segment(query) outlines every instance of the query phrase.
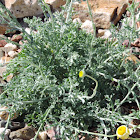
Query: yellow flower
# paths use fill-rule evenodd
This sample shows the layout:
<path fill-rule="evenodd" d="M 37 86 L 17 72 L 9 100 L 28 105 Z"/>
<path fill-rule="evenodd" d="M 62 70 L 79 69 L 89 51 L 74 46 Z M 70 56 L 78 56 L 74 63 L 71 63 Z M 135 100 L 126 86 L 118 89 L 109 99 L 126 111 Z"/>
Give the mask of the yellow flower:
<path fill-rule="evenodd" d="M 117 139 L 121 138 L 119 139 L 128 139 L 128 138 L 130 134 L 130 132 L 128 128 L 124 125 L 123 125 L 119 127 L 118 127 L 116 132 L 117 138 Z"/>
<path fill-rule="evenodd" d="M 80 71 L 79 73 L 79 77 L 82 78 L 85 76 L 85 72 L 84 71 Z"/>

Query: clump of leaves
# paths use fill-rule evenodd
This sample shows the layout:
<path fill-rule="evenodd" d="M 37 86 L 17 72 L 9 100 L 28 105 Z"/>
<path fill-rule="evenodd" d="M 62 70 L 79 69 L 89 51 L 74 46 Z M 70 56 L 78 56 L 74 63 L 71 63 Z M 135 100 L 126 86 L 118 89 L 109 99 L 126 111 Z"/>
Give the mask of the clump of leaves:
<path fill-rule="evenodd" d="M 66 20 L 64 16 L 64 12 L 63 10 L 59 13 L 55 13 L 51 20 L 45 19 L 45 23 L 39 18 L 35 17 L 31 19 L 26 18 L 25 20 L 32 32 L 29 34 L 22 28 L 18 26 L 17 27 L 16 20 L 14 25 L 18 30 L 22 29 L 23 37 L 26 41 L 22 44 L 22 52 L 8 64 L 6 76 L 12 73 L 14 76 L 10 82 L 5 87 L 5 92 L 0 97 L 2 103 L 11 107 L 11 111 L 17 112 L 21 115 L 25 115 L 25 120 L 28 124 L 32 124 L 35 128 L 43 129 L 46 123 L 56 127 L 60 131 L 58 136 L 62 139 L 74 139 L 79 136 L 76 130 L 88 130 L 94 126 L 99 133 L 112 134 L 116 133 L 115 126 L 119 124 L 119 123 L 128 124 L 132 118 L 139 118 L 136 111 L 126 116 L 120 112 L 121 104 L 128 102 L 136 102 L 139 108 L 138 98 L 139 80 L 140 71 L 139 70 L 140 67 L 138 63 L 135 65 L 131 62 L 125 63 L 125 58 L 124 53 L 127 54 L 128 50 L 117 42 L 119 41 L 111 41 L 93 37 L 93 35 L 80 30 L 80 25 L 77 23 L 73 23 L 70 18 Z M 96 96 L 89 100 L 82 98 L 83 96 L 92 95 L 95 83 L 86 77 L 82 79 L 77 76 L 82 69 L 89 75 L 95 78 L 98 82 L 98 86 Z M 133 96 L 129 96 L 131 92 Z"/>

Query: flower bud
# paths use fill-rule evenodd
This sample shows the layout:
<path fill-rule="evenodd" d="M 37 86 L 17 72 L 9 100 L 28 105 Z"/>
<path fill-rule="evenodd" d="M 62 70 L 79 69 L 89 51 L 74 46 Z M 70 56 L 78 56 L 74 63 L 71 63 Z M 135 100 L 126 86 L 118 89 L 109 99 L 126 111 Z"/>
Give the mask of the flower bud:
<path fill-rule="evenodd" d="M 79 72 L 79 77 L 82 78 L 85 76 L 85 72 L 83 70 Z"/>

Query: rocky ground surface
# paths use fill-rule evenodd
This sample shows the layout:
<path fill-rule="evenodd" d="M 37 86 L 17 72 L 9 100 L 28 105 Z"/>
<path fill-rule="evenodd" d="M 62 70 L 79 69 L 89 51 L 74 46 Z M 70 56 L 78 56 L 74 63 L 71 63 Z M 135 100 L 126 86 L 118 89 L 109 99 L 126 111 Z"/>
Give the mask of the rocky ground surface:
<path fill-rule="evenodd" d="M 107 38 L 111 38 L 111 33 L 109 29 L 112 23 L 116 26 L 122 18 L 123 13 L 129 18 L 130 14 L 127 10 L 128 3 L 131 3 L 131 0 L 89 0 L 93 16 L 93 20 L 96 26 L 97 37 Z M 5 31 L 9 28 L 8 25 L 2 24 L 0 20 L 0 77 L 0 85 L 5 84 L 10 81 L 13 76 L 9 75 L 6 80 L 3 80 L 3 74 L 6 70 L 6 66 L 10 61 L 10 60 L 15 58 L 21 51 L 20 45 L 22 45 L 22 41 L 24 41 L 22 37 L 22 33 L 18 32 L 11 33 L 9 34 L 5 34 Z M 0 135 L 4 133 L 4 140 L 28 140 L 32 139 L 36 135 L 36 131 L 33 127 L 29 126 L 23 122 L 21 122 L 16 119 L 18 115 L 16 114 L 13 115 L 10 125 L 9 123 L 5 131 L 5 126 L 7 125 L 8 113 L 6 110 L 7 108 L 1 105 L 0 110 Z M 23 19 L 25 17 L 29 17 L 36 16 L 43 17 L 43 12 L 41 8 L 38 4 L 37 0 L 28 1 L 26 0 L 0 0 L 0 2 L 4 4 L 6 8 L 8 8 L 26 30 L 28 33 L 31 30 L 24 24 Z M 91 19 L 89 15 L 87 4 L 84 0 L 82 3 L 74 2 L 73 7 L 75 14 L 73 17 L 73 22 L 77 22 L 81 23 L 81 29 L 85 30 L 92 33 L 94 32 L 92 25 Z M 38 136 L 38 140 L 44 140 L 49 139 L 53 140 L 56 133 L 55 128 L 51 128 L 46 131 L 40 132 Z M 133 42 L 129 42 L 129 40 L 124 40 L 123 45 L 131 48 L 131 54 L 134 51 L 140 53 L 140 37 Z M 60 10 L 60 6 L 64 5 L 66 1 L 60 0 L 45 0 L 45 2 L 51 6 L 52 11 Z M 140 55 L 136 56 L 132 54 L 125 60 L 129 60 L 135 63 L 140 62 Z M 8 39 L 17 43 L 17 46 L 5 40 Z M 135 134 L 136 137 L 140 137 L 140 129 Z M 137 29 L 140 28 L 140 22 L 136 22 Z M 133 121 L 132 124 L 140 124 L 140 121 Z M 0 86 L 0 93 L 4 92 L 3 91 L 2 86 Z M 135 16 L 138 18 L 139 14 Z M 84 137 L 80 139 L 86 139 Z M 136 2 L 140 2 L 139 0 Z M 97 139 L 99 138 L 94 138 Z"/>

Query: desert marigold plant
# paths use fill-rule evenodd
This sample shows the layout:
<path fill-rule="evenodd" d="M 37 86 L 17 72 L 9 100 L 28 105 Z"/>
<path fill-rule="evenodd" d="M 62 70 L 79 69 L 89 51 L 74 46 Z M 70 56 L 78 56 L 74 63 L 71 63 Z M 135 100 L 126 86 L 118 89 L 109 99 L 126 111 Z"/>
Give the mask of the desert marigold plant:
<path fill-rule="evenodd" d="M 67 10 L 64 6 L 64 11 L 54 13 L 48 21 L 47 16 L 43 22 L 40 18 L 34 17 L 32 19 L 26 18 L 24 20 L 28 25 L 31 30 L 30 36 L 22 27 L 17 24 L 16 19 L 11 19 L 12 16 L 5 14 L 6 10 L 0 11 L 0 16 L 4 16 L 3 20 L 7 18 L 11 26 L 14 22 L 14 25 L 10 27 L 19 30 L 23 33 L 23 37 L 24 41 L 22 46 L 22 50 L 17 57 L 10 62 L 7 67 L 7 71 L 4 76 L 5 78 L 12 73 L 13 77 L 10 82 L 4 86 L 5 91 L 0 96 L 0 104 L 7 106 L 8 104 L 10 112 L 18 112 L 27 124 L 34 126 L 38 131 L 45 129 L 46 131 L 46 123 L 55 128 L 59 132 L 56 138 L 63 140 L 69 139 L 73 140 L 78 139 L 82 132 L 90 135 L 95 135 L 99 136 L 99 139 L 106 139 L 106 137 L 115 138 L 116 128 L 120 123 L 127 124 L 134 118 L 136 119 L 140 119 L 138 110 L 132 110 L 133 113 L 127 112 L 127 117 L 125 112 L 121 112 L 121 107 L 127 103 L 135 103 L 139 108 L 139 98 L 137 94 L 138 93 L 139 85 L 140 66 L 138 64 L 134 65 L 130 62 L 126 63 L 125 64 L 123 54 L 130 51 L 122 45 L 120 45 L 120 40 L 96 38 L 91 34 L 87 34 L 84 30 L 80 30 L 80 24 L 72 22 L 71 16 L 71 12 L 66 20 L 65 15 Z M 128 132 L 126 127 L 117 130 L 118 136 L 128 136 Z M 97 133 L 91 133 L 88 131 L 92 128 L 96 128 Z M 124 34 L 128 34 L 125 30 L 123 30 Z M 37 32 L 33 33 L 35 29 Z M 42 5 L 45 11 L 43 3 Z M 128 96 L 131 94 L 132 92 L 132 96 Z"/>

